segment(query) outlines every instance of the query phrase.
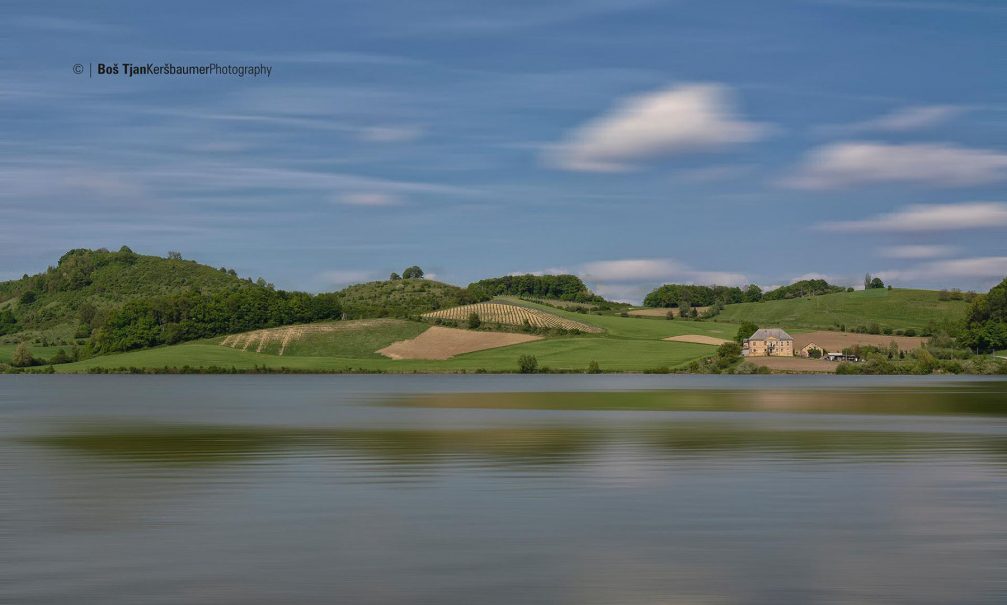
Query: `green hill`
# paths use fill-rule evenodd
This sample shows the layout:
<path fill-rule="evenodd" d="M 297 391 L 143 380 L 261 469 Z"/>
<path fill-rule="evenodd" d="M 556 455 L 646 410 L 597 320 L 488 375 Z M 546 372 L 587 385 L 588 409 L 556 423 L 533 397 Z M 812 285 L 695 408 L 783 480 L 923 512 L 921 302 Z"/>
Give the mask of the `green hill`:
<path fill-rule="evenodd" d="M 343 311 L 348 319 L 392 317 L 402 318 L 417 317 L 423 313 L 487 300 L 488 296 L 476 294 L 468 289 L 427 279 L 415 278 L 371 282 L 352 285 L 338 292 Z"/>
<path fill-rule="evenodd" d="M 0 282 L 0 311 L 10 311 L 15 321 L 0 328 L 0 336 L 17 334 L 34 338 L 43 337 L 57 341 L 64 341 L 72 337 L 81 324 L 90 325 L 108 315 L 127 301 L 188 292 L 211 294 L 247 288 L 265 288 L 265 284 L 258 284 L 238 277 L 233 270 L 217 269 L 188 260 L 135 254 L 126 246 L 117 251 L 77 249 L 69 251 L 60 258 L 58 264 L 41 273 L 6 282 Z"/>
<path fill-rule="evenodd" d="M 964 319 L 969 304 L 962 300 L 941 300 L 939 291 L 906 289 L 872 289 L 852 292 L 842 292 L 809 297 L 727 305 L 715 319 L 732 322 L 750 321 L 762 326 L 776 326 L 800 328 L 837 328 L 844 325 L 848 331 L 874 323 L 882 328 L 923 330 L 931 326 Z"/>

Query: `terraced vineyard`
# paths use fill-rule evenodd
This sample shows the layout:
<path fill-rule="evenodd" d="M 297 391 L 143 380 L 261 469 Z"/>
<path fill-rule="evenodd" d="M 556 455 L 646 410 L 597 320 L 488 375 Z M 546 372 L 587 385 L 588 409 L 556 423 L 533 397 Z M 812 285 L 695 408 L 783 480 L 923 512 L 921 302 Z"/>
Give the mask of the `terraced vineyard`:
<path fill-rule="evenodd" d="M 393 319 L 370 319 L 284 326 L 229 335 L 216 342 L 223 346 L 240 350 L 281 356 L 286 355 L 376 355 L 374 351 L 395 341 L 414 337 L 429 327 L 425 324 Z"/>
<path fill-rule="evenodd" d="M 597 327 L 534 309 L 509 304 L 495 303 L 476 303 L 427 313 L 420 316 L 425 319 L 440 319 L 465 322 L 472 313 L 477 313 L 483 322 L 518 326 L 523 326 L 526 322 L 534 327 L 573 330 L 592 333 L 598 333 L 604 331 Z"/>

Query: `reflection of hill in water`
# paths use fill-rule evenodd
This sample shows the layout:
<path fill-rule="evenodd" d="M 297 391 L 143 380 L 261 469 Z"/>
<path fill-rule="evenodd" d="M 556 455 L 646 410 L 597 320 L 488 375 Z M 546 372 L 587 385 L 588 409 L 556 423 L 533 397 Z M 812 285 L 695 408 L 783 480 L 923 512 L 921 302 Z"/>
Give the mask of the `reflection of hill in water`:
<path fill-rule="evenodd" d="M 454 393 L 412 396 L 389 402 L 393 405 L 420 407 L 455 408 L 588 410 L 719 411 L 754 412 L 812 412 L 842 414 L 952 415 L 1007 415 L 1007 391 L 1003 383 L 977 384 L 919 388 L 910 387 L 822 389 L 738 390 L 674 390 L 652 391 L 520 393 Z"/>
<path fill-rule="evenodd" d="M 682 421 L 606 428 L 580 427 L 453 429 L 344 429 L 198 425 L 185 426 L 137 425 L 97 431 L 56 434 L 33 437 L 28 442 L 65 451 L 119 461 L 181 466 L 233 463 L 264 458 L 303 457 L 354 459 L 377 462 L 375 473 L 383 466 L 406 467 L 413 465 L 480 463 L 527 468 L 540 465 L 576 464 L 612 445 L 636 447 L 655 462 L 686 456 L 734 456 L 803 458 L 863 457 L 893 460 L 925 456 L 951 456 L 957 453 L 989 455 L 1007 462 L 1007 435 L 958 432 L 917 432 L 893 430 L 843 430 L 796 428 L 749 428 L 736 422 Z"/>

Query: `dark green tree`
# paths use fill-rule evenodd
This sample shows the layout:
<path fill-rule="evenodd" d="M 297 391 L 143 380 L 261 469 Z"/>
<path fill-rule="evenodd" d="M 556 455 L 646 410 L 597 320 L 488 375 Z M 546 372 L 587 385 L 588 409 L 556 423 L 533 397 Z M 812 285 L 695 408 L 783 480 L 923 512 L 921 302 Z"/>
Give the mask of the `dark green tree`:
<path fill-rule="evenodd" d="M 734 340 L 738 343 L 742 343 L 759 329 L 757 324 L 747 321 L 742 323 L 739 327 Z"/>
<path fill-rule="evenodd" d="M 520 356 L 518 359 L 518 366 L 519 372 L 525 374 L 536 373 L 538 369 L 538 362 L 535 356 L 525 354 Z"/>
<path fill-rule="evenodd" d="M 418 279 L 424 277 L 424 271 L 418 266 L 414 265 L 407 268 L 403 271 L 402 276 L 405 279 Z"/>

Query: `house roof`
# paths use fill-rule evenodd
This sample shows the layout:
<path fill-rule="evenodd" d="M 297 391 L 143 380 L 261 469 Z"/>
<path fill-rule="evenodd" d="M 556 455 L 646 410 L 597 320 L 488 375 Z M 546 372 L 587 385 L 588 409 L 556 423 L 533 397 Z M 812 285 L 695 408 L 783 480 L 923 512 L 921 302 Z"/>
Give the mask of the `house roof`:
<path fill-rule="evenodd" d="M 766 340 L 771 337 L 780 340 L 793 340 L 792 336 L 782 329 L 776 328 L 761 328 L 749 337 L 749 340 L 754 340 L 759 341 Z"/>

